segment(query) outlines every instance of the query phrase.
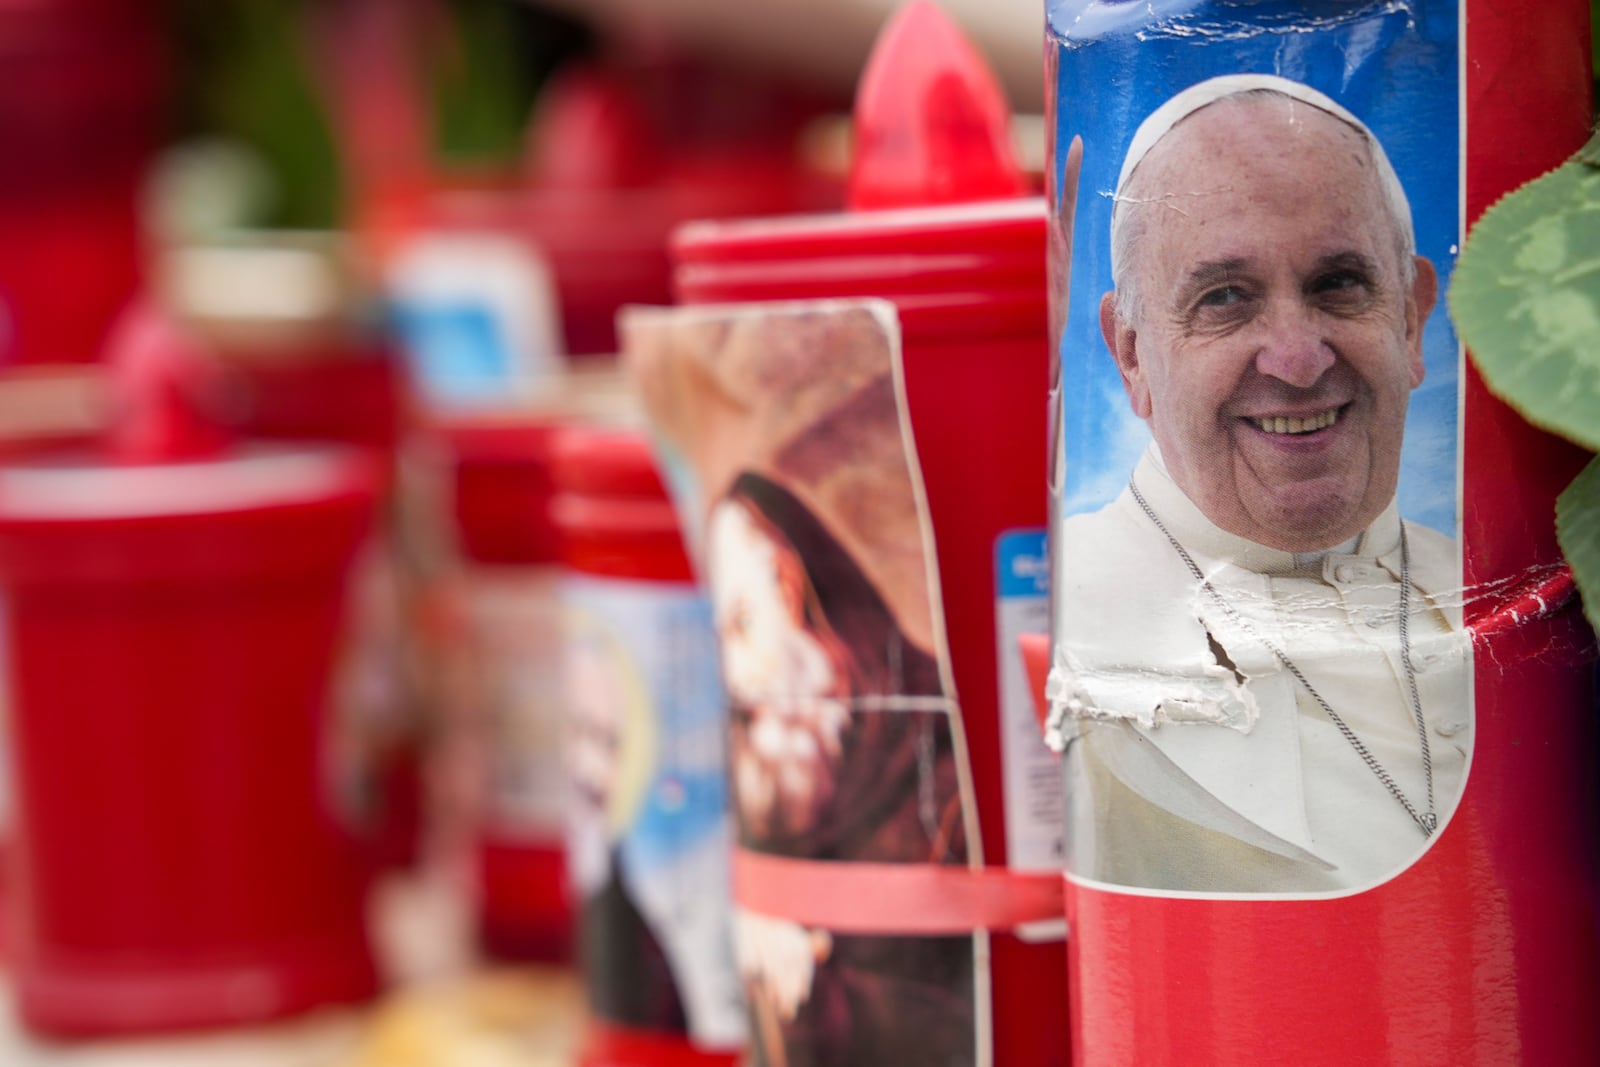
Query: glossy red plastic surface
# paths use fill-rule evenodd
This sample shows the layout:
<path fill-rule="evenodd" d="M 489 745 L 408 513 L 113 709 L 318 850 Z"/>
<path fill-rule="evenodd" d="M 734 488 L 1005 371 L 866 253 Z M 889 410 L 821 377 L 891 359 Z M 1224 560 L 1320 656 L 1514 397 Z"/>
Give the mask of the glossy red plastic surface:
<path fill-rule="evenodd" d="M 364 666 L 341 665 L 341 670 L 393 672 L 381 657 L 406 655 L 396 647 L 412 640 L 423 613 L 414 590 L 420 578 L 407 554 L 404 510 L 396 509 L 399 444 L 408 427 L 409 389 L 399 360 L 382 339 L 348 325 L 236 346 L 220 340 L 208 354 L 211 370 L 204 412 L 241 441 L 347 445 L 369 450 L 380 460 L 380 522 L 375 547 L 396 563 L 394 571 L 361 574 L 367 590 L 352 598 L 360 607 L 350 625 L 369 637 L 353 641 L 368 658 Z M 371 794 L 367 833 L 373 853 L 386 865 L 402 869 L 414 866 L 419 859 L 427 803 L 423 763 L 430 694 L 405 675 L 394 688 L 367 686 L 345 712 L 360 738 L 351 745 L 348 788 Z"/>
<path fill-rule="evenodd" d="M 964 718 L 986 864 L 1006 863 L 996 650 L 994 550 L 997 538 L 1008 530 L 1044 526 L 1047 441 L 1046 395 L 1049 387 L 1043 314 L 1025 336 L 997 336 L 942 345 L 906 338 L 905 357 L 906 394 L 934 532 L 953 675 Z M 1037 1024 L 1065 997 L 1065 965 L 1060 944 L 1029 944 L 1009 935 L 992 935 L 992 975 L 995 1009 L 995 1064 L 999 1067 L 1039 1067 L 1067 1062 L 1067 1049 L 1058 1030 Z M 1044 237 L 1042 218 L 1039 233 L 1041 263 Z"/>
<path fill-rule="evenodd" d="M 549 511 L 555 485 L 551 471 L 559 423 L 552 418 L 504 418 L 453 422 L 438 429 L 448 457 L 454 534 L 465 566 L 546 567 L 561 560 L 561 538 Z M 478 885 L 478 929 L 486 951 L 503 959 L 563 961 L 571 957 L 573 921 L 561 835 L 535 839 L 525 832 L 502 834 L 491 819 L 480 827 L 477 845 Z"/>
<path fill-rule="evenodd" d="M 857 92 L 854 152 L 846 206 L 856 211 L 1018 197 L 1028 188 L 1011 146 L 1008 105 L 992 71 L 953 22 L 928 0 L 913 0 L 899 8 L 887 22 L 862 73 Z"/>
<path fill-rule="evenodd" d="M 899 85 L 863 85 L 857 108 L 857 125 L 875 131 L 896 130 L 915 141 L 909 153 L 873 150 L 851 176 L 852 204 L 893 203 L 894 209 L 762 220 L 703 222 L 680 228 L 674 242 L 677 296 L 686 304 L 861 296 L 892 300 L 902 329 L 906 397 L 932 523 L 954 681 L 964 720 L 986 865 L 1006 864 L 996 642 L 994 544 L 1006 530 L 1045 527 L 1048 365 L 1044 204 L 1038 199 L 990 199 L 1025 188 L 1003 133 L 1007 115 L 990 106 L 992 78 L 933 6 L 916 2 L 902 11 L 897 32 L 886 31 L 874 63 L 879 71 L 900 71 Z M 1068 1050 L 1056 1020 L 1066 997 L 1063 945 L 1026 943 L 1011 934 L 990 937 L 996 1067 L 1053 1067 L 1067 1062 Z M 953 95 L 968 101 L 974 109 L 963 122 L 945 123 L 931 110 Z M 953 171 L 943 170 L 962 153 L 978 154 Z M 894 55 L 907 49 L 944 49 L 944 54 Z"/>
<path fill-rule="evenodd" d="M 1041 279 L 1044 202 L 1032 198 L 931 209 L 906 209 L 740 221 L 703 221 L 684 226 L 674 234 L 675 288 L 679 301 L 690 304 L 868 296 L 893 300 L 899 312 L 906 340 L 941 342 L 958 336 L 976 344 L 993 335 L 1027 334 L 1045 319 L 1047 298 Z"/>
<path fill-rule="evenodd" d="M 206 503 L 189 469 L 101 468 L 112 479 L 169 477 L 195 494 L 187 506 L 141 507 L 143 481 L 130 482 L 119 506 L 56 513 L 26 501 L 15 482 L 0 480 L 0 561 L 17 803 L 9 904 L 12 973 L 21 1019 L 33 1029 L 68 1034 L 103 1034 L 238 1023 L 371 996 L 378 987 L 363 914 L 368 873 L 364 852 L 335 817 L 322 760 L 324 717 L 344 620 L 344 591 L 352 557 L 370 532 L 379 476 L 367 456 L 328 453 L 307 485 L 289 484 L 260 504 Z M 239 477 L 223 459 L 209 484 L 225 492 Z M 40 459 L 29 478 L 62 476 Z"/>
<path fill-rule="evenodd" d="M 553 420 L 486 420 L 448 425 L 441 430 L 449 457 L 454 526 L 461 551 L 469 561 L 494 564 L 537 565 L 558 562 L 562 550 L 559 535 L 549 512 L 554 486 L 551 469 L 558 424 Z"/>
<path fill-rule="evenodd" d="M 407 389 L 404 374 L 392 352 L 383 347 L 357 344 L 341 348 L 298 351 L 288 358 L 242 361 L 228 366 L 224 371 L 239 433 L 253 438 L 339 442 L 393 452 L 401 436 L 407 405 Z"/>
<path fill-rule="evenodd" d="M 479 932 L 485 951 L 505 960 L 569 961 L 573 950 L 573 906 L 570 898 L 564 849 L 559 842 L 542 845 L 521 840 L 499 840 L 486 836 L 478 847 L 479 911 Z"/>
<path fill-rule="evenodd" d="M 577 423 L 561 428 L 553 446 L 552 474 L 556 493 L 550 511 L 562 538 L 564 564 L 576 571 L 591 575 L 661 581 L 693 581 L 694 573 L 686 553 L 677 514 L 659 474 L 650 442 L 641 430 Z"/>
<path fill-rule="evenodd" d="M 114 412 L 105 447 L 113 462 L 128 464 L 172 462 L 212 458 L 224 452 L 229 438 L 205 410 L 205 400 L 216 393 L 217 372 L 202 346 L 156 306 L 141 302 L 130 307 L 115 324 L 107 344 Z"/>
<path fill-rule="evenodd" d="M 1587 626 L 1569 609 L 1475 642 L 1476 734 L 1470 776 L 1456 814 L 1421 861 L 1391 881 L 1360 895 L 1321 901 L 1184 900 L 1103 892 L 1068 882 L 1072 1036 L 1078 1064 L 1588 1064 L 1600 1062 L 1600 955 L 1597 944 L 1595 689 Z M 1466 0 L 1466 190 L 1468 222 L 1512 187 L 1560 163 L 1583 142 L 1590 115 L 1587 4 L 1508 4 Z M 1464 533 L 1467 588 L 1518 587 L 1520 578 L 1558 560 L 1552 529 L 1552 500 L 1583 462 L 1577 450 L 1532 428 L 1488 394 L 1469 364 L 1465 388 Z M 1468 624 L 1494 610 L 1510 590 L 1468 607 Z"/>
<path fill-rule="evenodd" d="M 529 180 L 517 213 L 523 228 L 550 259 L 568 353 L 579 356 L 616 351 L 615 315 L 624 303 L 662 304 L 670 301 L 669 233 L 686 220 L 828 209 L 839 204 L 838 183 L 811 169 L 797 149 L 801 129 L 816 111 L 804 102 L 786 100 L 768 85 L 736 83 L 685 63 L 641 70 L 605 67 L 565 69 L 543 92 L 529 128 Z"/>

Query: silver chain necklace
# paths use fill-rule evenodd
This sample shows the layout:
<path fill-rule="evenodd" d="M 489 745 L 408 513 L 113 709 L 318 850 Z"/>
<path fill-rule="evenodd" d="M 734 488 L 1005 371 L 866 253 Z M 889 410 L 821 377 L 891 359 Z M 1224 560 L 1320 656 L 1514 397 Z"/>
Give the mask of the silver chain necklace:
<path fill-rule="evenodd" d="M 1422 714 L 1410 651 L 1409 626 L 1409 551 L 1403 522 L 1400 535 L 1401 563 L 1399 606 L 1399 633 L 1402 659 L 1408 687 L 1413 720 L 1417 728 L 1426 785 L 1427 810 L 1420 812 L 1355 732 L 1316 690 L 1299 668 L 1276 643 L 1265 637 L 1227 601 L 1200 569 L 1191 556 L 1165 526 L 1130 477 L 1129 488 L 1133 497 L 1147 516 L 1173 547 L 1195 579 L 1230 619 L 1267 648 L 1307 691 L 1371 771 L 1420 828 L 1425 837 L 1431 837 L 1439 825 L 1434 800 L 1433 770 L 1425 721 Z"/>

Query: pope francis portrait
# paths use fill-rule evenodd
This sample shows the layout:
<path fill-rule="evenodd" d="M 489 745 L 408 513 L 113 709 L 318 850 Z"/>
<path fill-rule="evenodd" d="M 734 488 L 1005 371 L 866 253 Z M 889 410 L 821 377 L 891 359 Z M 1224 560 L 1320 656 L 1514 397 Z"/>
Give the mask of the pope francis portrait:
<path fill-rule="evenodd" d="M 1275 76 L 1235 75 L 1198 83 L 1164 103 L 1137 130 L 1119 175 L 1111 222 L 1112 286 L 1100 305 L 1100 328 L 1134 414 L 1147 423 L 1152 441 L 1117 498 L 1100 510 L 1067 518 L 1057 527 L 1057 631 L 1049 694 L 1069 780 L 1069 869 L 1075 877 L 1158 890 L 1298 894 L 1349 891 L 1384 881 L 1421 855 L 1449 818 L 1464 784 L 1471 744 L 1469 651 L 1459 615 L 1460 567 L 1453 539 L 1400 516 L 1396 496 L 1409 396 L 1424 378 L 1422 332 L 1439 294 L 1435 267 L 1417 253 L 1408 199 L 1380 143 L 1358 119 L 1319 91 Z"/>

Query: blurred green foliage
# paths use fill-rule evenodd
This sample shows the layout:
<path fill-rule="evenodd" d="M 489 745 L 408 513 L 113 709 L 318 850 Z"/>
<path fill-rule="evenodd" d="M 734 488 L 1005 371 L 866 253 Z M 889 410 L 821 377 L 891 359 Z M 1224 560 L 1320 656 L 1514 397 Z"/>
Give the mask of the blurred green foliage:
<path fill-rule="evenodd" d="M 236 142 L 252 151 L 271 179 L 272 195 L 255 225 L 274 228 L 326 228 L 340 225 L 344 208 L 344 163 L 328 96 L 316 63 L 318 22 L 345 0 L 169 0 L 176 65 L 174 132 L 178 138 L 210 138 Z M 396 57 L 411 69 L 420 126 L 429 138 L 430 163 L 443 170 L 512 168 L 520 159 L 525 125 L 540 87 L 552 69 L 591 46 L 586 28 L 569 17 L 550 13 L 528 0 L 381 0 L 387 3 L 408 4 L 422 30 L 407 55 Z"/>
<path fill-rule="evenodd" d="M 174 31 L 178 64 L 176 94 L 178 136 L 206 136 L 238 141 L 254 150 L 273 178 L 273 194 L 257 224 L 272 227 L 331 228 L 340 221 L 342 198 L 341 169 L 325 96 L 315 80 L 302 29 L 306 4 L 298 0 L 174 0 Z"/>
<path fill-rule="evenodd" d="M 524 0 L 450 0 L 447 36 L 431 58 L 426 78 L 431 91 L 432 140 L 437 158 L 445 165 L 508 166 L 519 161 L 528 116 L 544 77 L 583 41 L 578 27 L 541 15 Z"/>

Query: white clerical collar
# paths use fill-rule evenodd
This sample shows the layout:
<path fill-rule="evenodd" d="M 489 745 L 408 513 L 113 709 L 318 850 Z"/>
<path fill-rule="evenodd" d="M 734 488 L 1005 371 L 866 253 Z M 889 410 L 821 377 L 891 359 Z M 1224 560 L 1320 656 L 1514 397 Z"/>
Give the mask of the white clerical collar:
<path fill-rule="evenodd" d="M 1233 564 L 1261 574 L 1290 574 L 1320 567 L 1321 561 L 1331 555 L 1347 555 L 1379 559 L 1397 551 L 1400 539 L 1400 520 L 1397 503 L 1393 501 L 1366 530 L 1348 542 L 1313 553 L 1290 553 L 1256 543 L 1218 527 L 1196 506 L 1170 476 L 1157 446 L 1152 442 L 1134 473 L 1139 489 L 1173 535 L 1193 556 Z"/>

